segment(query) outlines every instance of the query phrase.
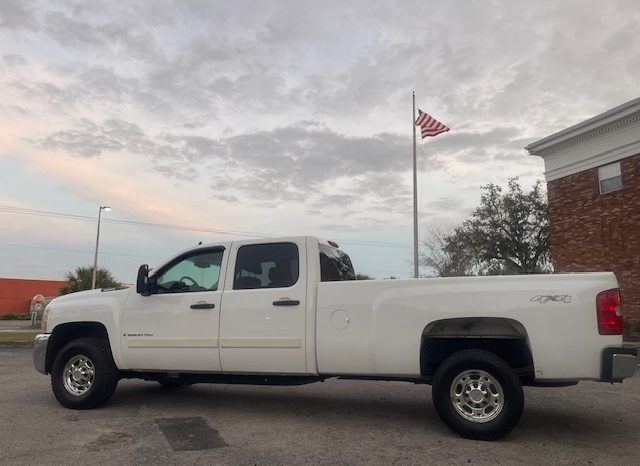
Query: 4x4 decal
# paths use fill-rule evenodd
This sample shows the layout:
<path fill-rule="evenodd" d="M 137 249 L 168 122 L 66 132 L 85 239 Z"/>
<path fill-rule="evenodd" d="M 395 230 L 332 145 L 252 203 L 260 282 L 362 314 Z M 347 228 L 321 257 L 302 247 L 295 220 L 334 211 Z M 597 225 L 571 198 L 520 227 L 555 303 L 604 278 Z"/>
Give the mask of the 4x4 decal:
<path fill-rule="evenodd" d="M 572 295 L 538 295 L 531 298 L 529 302 L 538 302 L 544 304 L 550 302 L 554 302 L 571 303 Z"/>

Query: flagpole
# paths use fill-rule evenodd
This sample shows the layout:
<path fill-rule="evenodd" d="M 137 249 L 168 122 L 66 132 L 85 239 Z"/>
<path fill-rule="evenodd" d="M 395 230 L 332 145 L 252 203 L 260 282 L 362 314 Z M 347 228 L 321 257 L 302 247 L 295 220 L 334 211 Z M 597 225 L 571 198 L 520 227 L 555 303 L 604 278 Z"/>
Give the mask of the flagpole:
<path fill-rule="evenodd" d="M 413 117 L 412 121 L 413 139 L 413 223 L 414 245 L 414 278 L 418 278 L 418 228 L 417 195 L 417 168 L 416 145 L 416 131 L 415 98 L 415 91 L 412 92 L 413 104 Z"/>

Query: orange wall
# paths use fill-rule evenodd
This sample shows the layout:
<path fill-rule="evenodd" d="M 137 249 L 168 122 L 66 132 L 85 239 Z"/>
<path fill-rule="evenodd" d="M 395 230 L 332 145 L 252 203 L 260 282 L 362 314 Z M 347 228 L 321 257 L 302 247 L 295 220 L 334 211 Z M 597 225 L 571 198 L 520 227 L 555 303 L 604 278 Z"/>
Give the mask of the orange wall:
<path fill-rule="evenodd" d="M 35 295 L 40 294 L 46 297 L 58 296 L 60 288 L 66 285 L 67 281 L 45 280 L 32 280 L 22 279 L 0 278 L 0 314 L 12 313 L 29 313 L 31 300 Z"/>

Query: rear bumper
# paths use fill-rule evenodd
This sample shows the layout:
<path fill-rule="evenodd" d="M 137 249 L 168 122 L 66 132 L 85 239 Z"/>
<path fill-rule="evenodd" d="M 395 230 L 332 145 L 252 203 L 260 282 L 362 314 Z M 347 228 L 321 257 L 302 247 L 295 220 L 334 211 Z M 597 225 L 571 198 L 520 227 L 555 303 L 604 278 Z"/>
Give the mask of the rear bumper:
<path fill-rule="evenodd" d="M 32 356 L 35 369 L 39 372 L 46 375 L 46 361 L 47 351 L 49 340 L 50 334 L 37 334 L 34 339 L 34 345 L 33 352 Z"/>
<path fill-rule="evenodd" d="M 601 381 L 612 382 L 619 382 L 634 375 L 638 362 L 637 349 L 633 348 L 610 347 L 604 349 L 602 353 L 601 370 Z"/>

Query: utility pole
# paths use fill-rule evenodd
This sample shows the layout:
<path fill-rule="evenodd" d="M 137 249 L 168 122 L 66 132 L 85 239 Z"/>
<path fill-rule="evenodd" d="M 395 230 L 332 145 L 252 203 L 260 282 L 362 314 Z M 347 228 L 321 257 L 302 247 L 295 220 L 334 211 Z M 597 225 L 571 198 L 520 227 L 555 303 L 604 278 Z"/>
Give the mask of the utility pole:
<path fill-rule="evenodd" d="M 101 214 L 103 210 L 107 212 L 111 210 L 110 206 L 100 206 L 99 211 L 97 228 L 97 232 L 95 249 L 93 269 L 92 284 L 92 289 L 96 289 L 97 265 L 98 252 L 99 244 L 100 229 L 101 219 Z"/>

